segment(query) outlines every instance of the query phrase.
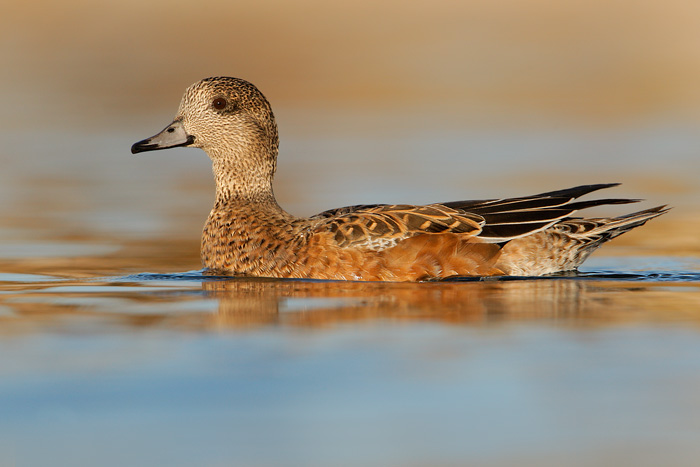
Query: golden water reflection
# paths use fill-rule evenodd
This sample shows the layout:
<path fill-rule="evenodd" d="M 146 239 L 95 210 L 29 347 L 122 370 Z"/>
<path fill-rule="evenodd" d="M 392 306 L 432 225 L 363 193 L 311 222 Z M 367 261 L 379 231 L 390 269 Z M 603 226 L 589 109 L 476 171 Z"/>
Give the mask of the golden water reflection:
<path fill-rule="evenodd" d="M 547 321 L 576 324 L 608 324 L 624 322 L 689 320 L 700 322 L 700 288 L 675 284 L 671 286 L 628 284 L 620 282 L 599 282 L 580 280 L 554 279 L 529 281 L 403 284 L 234 281 L 212 282 L 202 284 L 208 295 L 218 298 L 218 310 L 213 319 L 218 326 L 235 328 L 272 324 L 299 326 L 330 326 L 343 323 L 381 320 L 396 322 L 411 320 L 434 321 L 446 324 L 467 324 L 476 325 L 497 322 Z M 688 293 L 678 293 L 679 286 Z"/>
<path fill-rule="evenodd" d="M 196 332 L 203 331 L 251 330 L 268 327 L 325 329 L 350 324 L 369 325 L 379 323 L 433 322 L 448 325 L 478 326 L 514 323 L 533 323 L 582 327 L 600 327 L 633 324 L 669 323 L 700 324 L 700 286 L 694 282 L 642 282 L 555 278 L 550 279 L 507 281 L 419 283 L 378 283 L 287 281 L 256 279 L 207 280 L 199 284 L 192 281 L 54 281 L 30 283 L 0 282 L 0 328 L 3 334 L 54 331 L 104 332 L 126 328 L 162 328 Z"/>

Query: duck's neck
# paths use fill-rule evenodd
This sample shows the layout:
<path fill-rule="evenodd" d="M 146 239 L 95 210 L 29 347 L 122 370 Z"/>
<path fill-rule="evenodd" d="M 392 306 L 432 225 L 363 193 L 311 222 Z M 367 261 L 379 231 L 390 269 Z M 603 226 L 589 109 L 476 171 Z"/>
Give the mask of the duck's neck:
<path fill-rule="evenodd" d="M 216 205 L 257 204 L 269 206 L 277 206 L 272 187 L 272 181 L 275 169 L 274 156 L 270 155 L 256 155 L 249 153 L 242 157 L 235 153 L 219 154 L 215 151 L 208 151 L 213 163 L 213 171 L 216 187 Z"/>

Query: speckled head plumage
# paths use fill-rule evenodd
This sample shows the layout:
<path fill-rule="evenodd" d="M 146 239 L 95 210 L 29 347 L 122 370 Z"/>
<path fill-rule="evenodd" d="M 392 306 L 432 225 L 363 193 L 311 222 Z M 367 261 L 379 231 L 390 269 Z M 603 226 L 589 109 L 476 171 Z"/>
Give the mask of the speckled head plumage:
<path fill-rule="evenodd" d="M 181 119 L 188 133 L 195 136 L 194 147 L 199 147 L 205 150 L 221 146 L 222 137 L 235 135 L 238 140 L 247 137 L 254 140 L 256 144 L 268 143 L 268 153 L 276 155 L 278 147 L 278 132 L 271 106 L 265 97 L 253 84 L 241 79 L 229 77 L 210 77 L 202 80 L 190 86 L 184 93 L 176 118 Z"/>
<path fill-rule="evenodd" d="M 202 148 L 213 161 L 218 194 L 225 195 L 232 192 L 267 191 L 275 171 L 279 140 L 276 122 L 270 104 L 264 96 L 253 84 L 241 79 L 229 77 L 210 77 L 197 82 L 186 89 L 173 122 L 161 132 L 132 146 L 132 153 L 182 146 Z"/>

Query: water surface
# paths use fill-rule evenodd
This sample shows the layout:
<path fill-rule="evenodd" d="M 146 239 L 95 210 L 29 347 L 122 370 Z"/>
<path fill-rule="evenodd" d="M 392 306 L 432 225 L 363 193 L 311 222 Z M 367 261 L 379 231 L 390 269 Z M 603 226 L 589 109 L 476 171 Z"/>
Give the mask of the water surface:
<path fill-rule="evenodd" d="M 60 458 L 62 465 L 332 465 L 462 465 L 466 462 L 488 465 L 585 465 L 629 461 L 641 465 L 691 465 L 699 454 L 700 416 L 700 262 L 691 271 L 589 271 L 578 276 L 533 279 L 427 283 L 349 283 L 204 277 L 198 272 L 78 279 L 28 274 L 0 275 L 0 432 L 2 462 L 41 466 Z"/>

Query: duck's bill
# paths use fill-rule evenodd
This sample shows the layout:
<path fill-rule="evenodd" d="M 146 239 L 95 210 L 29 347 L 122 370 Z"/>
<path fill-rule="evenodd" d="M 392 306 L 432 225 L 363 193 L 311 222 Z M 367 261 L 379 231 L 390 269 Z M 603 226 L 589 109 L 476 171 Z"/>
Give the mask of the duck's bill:
<path fill-rule="evenodd" d="M 180 121 L 174 121 L 161 132 L 151 137 L 138 142 L 132 145 L 131 152 L 134 154 L 142 152 L 191 145 L 195 139 L 193 135 L 188 135 Z"/>

